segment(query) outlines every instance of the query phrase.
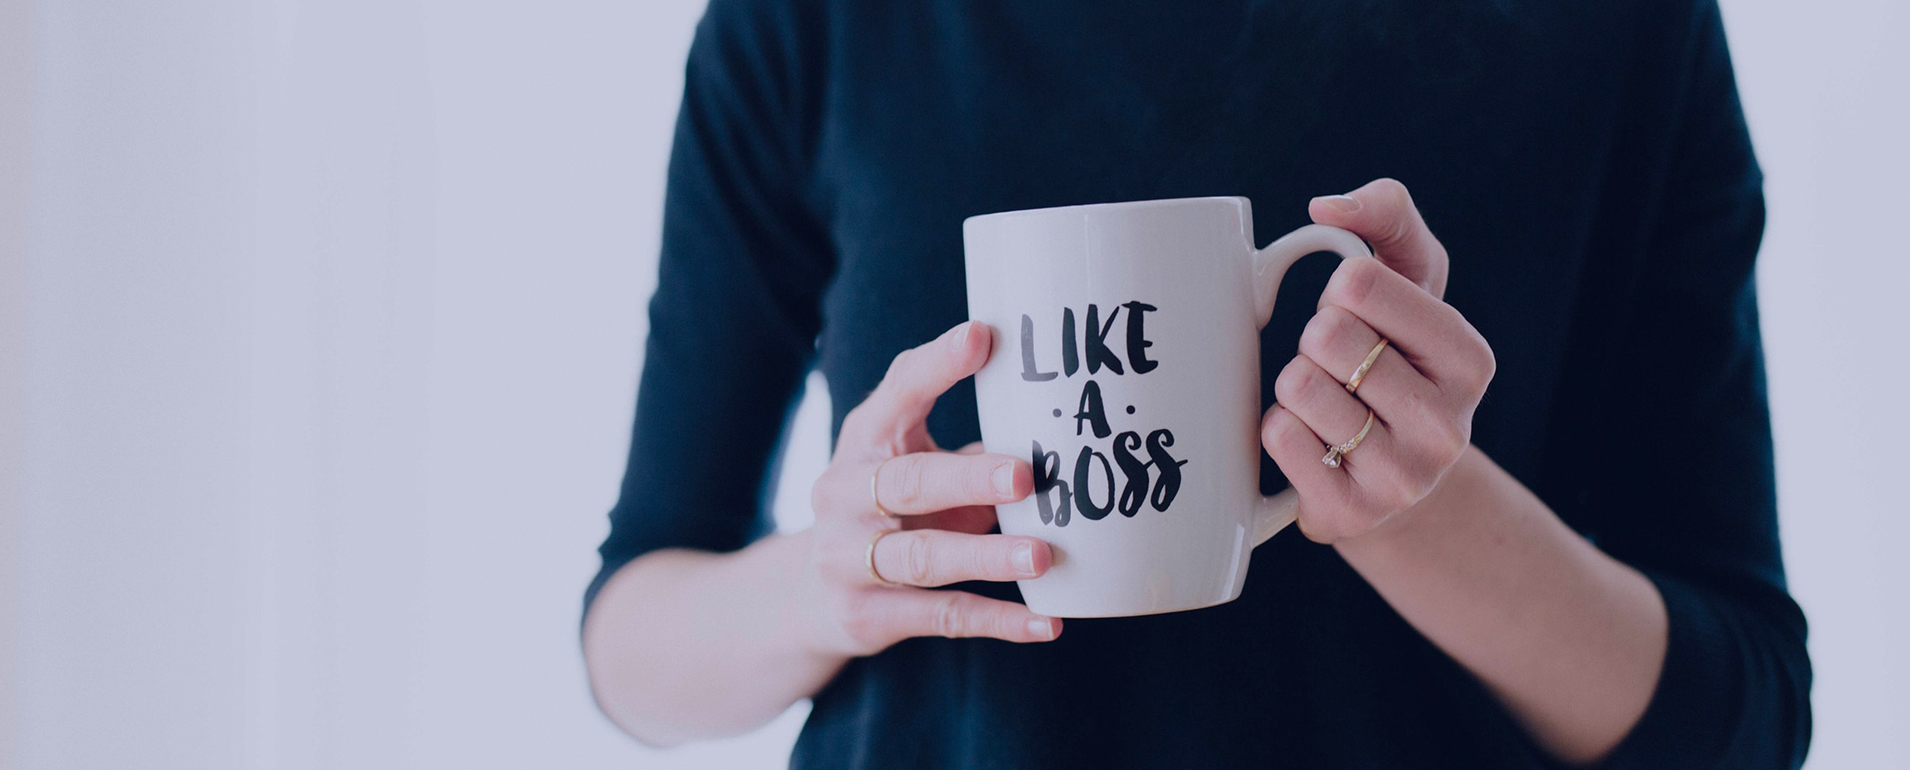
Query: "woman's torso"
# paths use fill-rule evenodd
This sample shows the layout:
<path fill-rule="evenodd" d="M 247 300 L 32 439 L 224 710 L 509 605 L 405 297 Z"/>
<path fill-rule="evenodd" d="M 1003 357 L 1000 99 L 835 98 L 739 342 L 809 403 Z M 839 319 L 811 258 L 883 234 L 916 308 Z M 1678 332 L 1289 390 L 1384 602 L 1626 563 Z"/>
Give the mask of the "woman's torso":
<path fill-rule="evenodd" d="M 1652 101 L 1652 51 L 1633 34 L 1642 21 L 1610 7 L 1484 3 L 1065 3 L 948 1 L 927 3 L 829 2 L 806 40 L 825 75 L 804 87 L 813 96 L 813 194 L 836 255 L 836 277 L 825 298 L 819 357 L 839 420 L 878 382 L 891 357 L 966 318 L 960 221 L 978 213 L 1066 204 L 1208 195 L 1250 197 L 1261 243 L 1306 222 L 1305 201 L 1388 175 L 1404 181 L 1453 257 L 1448 298 L 1492 343 L 1500 371 L 1474 422 L 1474 442 L 1542 494 L 1553 443 L 1570 352 L 1593 354 L 1572 321 L 1607 280 L 1586 268 L 1638 247 L 1649 206 L 1607 191 L 1649 189 L 1668 107 Z M 988 640 L 915 639 L 849 665 L 819 696 L 793 756 L 796 767 L 1262 766 L 1319 767 L 1523 766 L 1538 760 L 1523 736 L 1479 685 L 1403 621 L 1336 553 L 1289 530 L 1256 551 L 1243 597 L 1220 608 L 1144 618 L 1071 620 L 1058 642 L 1023 646 Z M 1295 270 L 1262 343 L 1263 401 L 1294 346 L 1334 260 L 1316 256 Z M 966 382 L 941 399 L 928 424 L 944 447 L 979 439 L 972 389 Z M 1266 491 L 1285 486 L 1270 463 L 1263 463 Z M 962 587 L 1012 598 L 1013 585 Z"/>

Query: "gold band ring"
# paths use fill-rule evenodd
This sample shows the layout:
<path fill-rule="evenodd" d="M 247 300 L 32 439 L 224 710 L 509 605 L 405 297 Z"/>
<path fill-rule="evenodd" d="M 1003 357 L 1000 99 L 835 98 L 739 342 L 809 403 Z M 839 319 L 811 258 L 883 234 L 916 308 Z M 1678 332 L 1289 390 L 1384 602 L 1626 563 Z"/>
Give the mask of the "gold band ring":
<path fill-rule="evenodd" d="M 890 529 L 884 529 L 877 532 L 867 546 L 865 557 L 865 565 L 870 576 L 879 584 L 891 587 L 905 587 L 905 584 L 894 582 L 883 577 L 876 568 L 875 555 L 877 545 L 882 538 L 897 531 Z"/>
<path fill-rule="evenodd" d="M 1345 385 L 1346 390 L 1350 393 L 1355 393 L 1378 358 L 1389 343 L 1388 339 L 1381 337 L 1379 341 L 1363 359 Z"/>
<path fill-rule="evenodd" d="M 1373 410 L 1369 407 L 1366 422 L 1358 434 L 1345 442 L 1330 449 L 1321 460 L 1324 465 L 1330 468 L 1340 468 L 1342 458 L 1360 445 L 1368 434 L 1374 423 L 1375 415 Z"/>
<path fill-rule="evenodd" d="M 884 508 L 880 502 L 878 482 L 881 469 L 890 461 L 896 458 L 891 457 L 879 462 L 871 476 L 870 486 L 872 502 L 876 511 L 884 518 L 895 518 L 896 514 Z M 873 571 L 873 565 L 870 570 Z"/>

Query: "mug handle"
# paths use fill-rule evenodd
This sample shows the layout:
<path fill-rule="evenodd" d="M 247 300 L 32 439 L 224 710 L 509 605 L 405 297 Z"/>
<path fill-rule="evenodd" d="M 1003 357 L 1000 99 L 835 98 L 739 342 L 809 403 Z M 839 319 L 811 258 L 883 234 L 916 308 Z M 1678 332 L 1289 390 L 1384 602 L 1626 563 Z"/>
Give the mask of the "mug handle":
<path fill-rule="evenodd" d="M 1302 227 L 1253 252 L 1251 258 L 1257 327 L 1263 329 L 1270 320 L 1280 283 L 1291 266 L 1300 258 L 1318 252 L 1331 252 L 1345 259 L 1371 258 L 1371 252 L 1359 237 L 1344 229 L 1315 224 Z M 1255 530 L 1253 543 L 1256 547 L 1296 520 L 1298 494 L 1290 488 L 1271 496 L 1263 497 L 1255 508 Z"/>

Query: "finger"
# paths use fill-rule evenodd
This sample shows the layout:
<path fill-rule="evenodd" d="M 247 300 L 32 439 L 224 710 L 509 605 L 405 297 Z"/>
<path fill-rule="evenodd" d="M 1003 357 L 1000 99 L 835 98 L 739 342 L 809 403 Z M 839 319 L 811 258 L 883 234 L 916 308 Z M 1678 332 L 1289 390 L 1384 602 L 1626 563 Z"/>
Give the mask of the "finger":
<path fill-rule="evenodd" d="M 977 534 L 986 534 L 994 530 L 999 522 L 997 512 L 993 505 L 966 506 L 908 518 L 903 523 L 904 528 L 930 528 Z M 983 441 L 974 441 L 952 451 L 960 455 L 978 455 L 984 453 Z"/>
<path fill-rule="evenodd" d="M 1386 337 L 1405 359 L 1442 389 L 1451 384 L 1484 385 L 1476 381 L 1481 374 L 1489 379 L 1492 364 L 1489 345 L 1455 308 L 1432 297 L 1401 275 L 1374 260 L 1355 259 L 1343 261 L 1335 271 L 1319 302 L 1319 307 L 1337 306 L 1352 313 L 1377 333 Z"/>
<path fill-rule="evenodd" d="M 1052 562 L 1052 551 L 1046 543 L 1035 538 L 1004 535 L 980 535 L 923 529 L 898 531 L 882 537 L 875 542 L 874 562 L 877 574 L 891 582 L 920 587 L 932 587 L 973 580 L 1001 582 L 1034 578 L 1044 574 Z"/>
<path fill-rule="evenodd" d="M 1346 383 L 1381 339 L 1378 333 L 1350 311 L 1335 305 L 1327 305 L 1309 320 L 1299 343 L 1299 353 L 1334 376 L 1336 382 Z M 1411 418 L 1439 403 L 1437 387 L 1389 344 L 1368 368 L 1356 393 L 1358 399 L 1376 410 L 1384 421 L 1394 424 Z"/>
<path fill-rule="evenodd" d="M 1314 198 L 1309 205 L 1309 213 L 1315 223 L 1339 227 L 1351 231 L 1374 246 L 1375 256 L 1437 298 L 1443 297 L 1449 270 L 1449 259 L 1446 249 L 1429 230 L 1405 186 L 1396 180 L 1383 177 L 1346 194 Z"/>
<path fill-rule="evenodd" d="M 1324 466 L 1319 460 L 1326 451 L 1324 443 L 1296 415 L 1277 403 L 1268 412 L 1263 422 L 1261 436 L 1264 448 L 1280 468 L 1300 496 L 1299 524 L 1306 536 L 1318 542 L 1332 542 L 1318 529 L 1320 516 L 1314 515 L 1315 510 L 1328 511 L 1344 507 L 1351 482 L 1346 474 Z"/>
<path fill-rule="evenodd" d="M 1355 449 L 1343 456 L 1338 470 L 1355 477 L 1356 484 L 1362 479 L 1358 471 L 1367 458 L 1382 458 L 1388 455 L 1391 442 L 1387 427 L 1376 416 L 1371 427 L 1367 427 L 1368 406 L 1346 390 L 1335 378 L 1307 357 L 1299 356 L 1290 361 L 1275 381 L 1277 403 L 1297 416 L 1326 448 L 1351 440 L 1364 429 L 1366 434 Z"/>
<path fill-rule="evenodd" d="M 957 507 L 1011 502 L 1027 496 L 1032 490 L 1032 468 L 1020 458 L 996 454 L 965 455 L 943 452 L 920 452 L 898 456 L 882 462 L 872 469 L 875 479 L 871 512 L 877 506 L 893 515 L 925 514 Z"/>
<path fill-rule="evenodd" d="M 1348 507 L 1332 509 L 1350 518 L 1342 523 L 1357 530 L 1360 526 L 1358 515 L 1388 514 L 1409 506 L 1429 491 L 1428 480 L 1439 476 L 1431 453 L 1422 451 L 1427 441 L 1407 446 L 1395 428 L 1346 391 L 1327 373 L 1306 357 L 1296 357 L 1275 383 L 1280 405 L 1300 420 L 1326 448 L 1339 446 L 1364 433 L 1358 444 L 1338 457 L 1337 470 L 1352 482 L 1342 487 Z M 1425 431 L 1428 436 L 1444 436 L 1443 431 L 1430 427 Z"/>
<path fill-rule="evenodd" d="M 904 351 L 893 360 L 883 379 L 872 393 L 846 417 L 842 432 L 844 439 L 852 442 L 897 447 L 910 431 L 919 429 L 939 397 L 957 382 L 975 373 L 987 360 L 992 344 L 992 335 L 984 324 L 970 321 L 956 326 L 930 342 Z"/>
<path fill-rule="evenodd" d="M 961 591 L 934 591 L 913 589 L 879 592 L 870 598 L 869 611 L 884 614 L 891 619 L 894 629 L 903 637 L 936 636 L 954 638 L 987 637 L 1022 643 L 1053 641 L 1062 631 L 1062 620 L 1035 614 L 1022 604 L 992 599 Z"/>

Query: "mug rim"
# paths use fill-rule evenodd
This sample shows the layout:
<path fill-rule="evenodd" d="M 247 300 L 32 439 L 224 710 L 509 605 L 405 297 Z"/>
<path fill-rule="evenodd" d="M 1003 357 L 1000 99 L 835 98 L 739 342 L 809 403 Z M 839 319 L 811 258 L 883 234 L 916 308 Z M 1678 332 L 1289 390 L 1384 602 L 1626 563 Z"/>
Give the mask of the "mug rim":
<path fill-rule="evenodd" d="M 980 222 L 1039 215 L 1051 215 L 1071 212 L 1078 213 L 1087 210 L 1113 210 L 1147 208 L 1169 205 L 1209 202 L 1224 202 L 1240 205 L 1249 202 L 1245 196 L 1195 196 L 1189 197 L 1108 202 L 1056 206 L 1028 209 L 1018 209 L 974 215 L 964 219 L 964 227 Z"/>

